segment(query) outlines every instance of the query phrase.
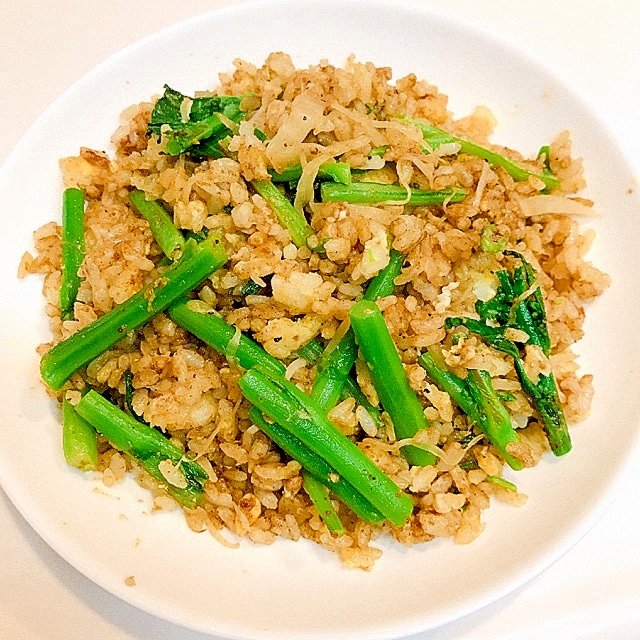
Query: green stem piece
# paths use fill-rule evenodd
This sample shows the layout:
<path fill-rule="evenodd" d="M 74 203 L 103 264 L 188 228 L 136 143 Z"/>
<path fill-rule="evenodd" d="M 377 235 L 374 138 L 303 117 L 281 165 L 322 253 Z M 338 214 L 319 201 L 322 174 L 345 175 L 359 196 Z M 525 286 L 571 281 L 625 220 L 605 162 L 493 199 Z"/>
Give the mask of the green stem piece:
<path fill-rule="evenodd" d="M 75 407 L 76 411 L 116 448 L 137 460 L 146 471 L 154 478 L 179 502 L 189 508 L 195 508 L 203 494 L 203 486 L 209 476 L 198 463 L 185 457 L 185 453 L 163 435 L 160 431 L 140 422 L 110 402 L 94 390 L 90 390 Z M 169 462 L 175 470 L 176 480 L 169 482 L 159 465 Z"/>
<path fill-rule="evenodd" d="M 410 497 L 406 494 L 363 453 L 354 443 L 345 436 L 329 421 L 321 407 L 289 381 L 254 367 L 243 375 L 238 383 L 245 397 L 261 411 L 296 437 L 334 469 L 337 474 L 350 484 L 387 519 L 396 526 L 402 526 L 412 513 L 413 503 Z"/>
<path fill-rule="evenodd" d="M 321 482 L 326 485 L 328 489 L 360 518 L 372 524 L 381 523 L 385 518 L 379 511 L 350 484 L 343 479 L 324 459 L 309 448 L 302 441 L 289 431 L 277 423 L 266 420 L 260 410 L 254 406 L 249 411 L 249 418 L 277 445 L 288 455 L 300 463 L 303 468 Z"/>
<path fill-rule="evenodd" d="M 298 247 L 306 246 L 308 238 L 315 233 L 306 220 L 303 214 L 297 210 L 289 200 L 275 184 L 268 180 L 255 180 L 250 183 L 259 195 L 261 195 L 273 210 L 280 224 L 290 232 L 294 244 Z"/>
<path fill-rule="evenodd" d="M 486 371 L 470 369 L 468 373 L 467 384 L 471 394 L 475 401 L 478 411 L 478 425 L 486 435 L 488 439 L 496 448 L 502 457 L 513 470 L 520 470 L 524 467 L 523 462 L 508 452 L 508 444 L 517 443 L 521 440 L 512 426 L 509 414 L 497 395 L 492 383 L 490 374 Z"/>
<path fill-rule="evenodd" d="M 343 202 L 354 204 L 401 203 L 418 206 L 431 205 L 441 205 L 463 201 L 467 194 L 466 190 L 457 187 L 433 191 L 413 189 L 408 193 L 406 188 L 400 185 L 369 182 L 354 182 L 349 185 L 330 182 L 323 182 L 320 187 L 321 201 L 326 202 Z"/>
<path fill-rule="evenodd" d="M 418 362 L 424 367 L 432 381 L 442 390 L 448 393 L 452 400 L 484 433 L 510 467 L 516 470 L 523 469 L 523 462 L 507 452 L 507 446 L 513 442 L 520 442 L 516 430 L 512 426 L 510 416 L 494 388 L 489 373 L 483 370 L 469 370 L 466 379 L 461 379 L 447 369 L 444 363 L 437 362 L 437 358 L 429 350 L 419 355 Z"/>
<path fill-rule="evenodd" d="M 303 470 L 303 480 L 304 486 L 312 502 L 331 533 L 340 536 L 344 535 L 344 527 L 336 510 L 331 500 L 328 488 L 321 482 L 308 472 Z"/>
<path fill-rule="evenodd" d="M 224 321 L 213 309 L 200 300 L 189 300 L 182 297 L 168 308 L 168 315 L 179 326 L 188 331 L 226 357 L 231 363 L 235 363 L 246 370 L 258 365 L 273 372 L 278 375 L 285 375 L 285 366 L 280 361 L 269 354 L 258 344 Z"/>
<path fill-rule="evenodd" d="M 84 472 L 96 470 L 98 466 L 97 434 L 93 427 L 81 416 L 77 412 L 71 403 L 65 397 L 62 402 L 62 436 L 63 452 L 66 462 L 71 466 Z"/>
<path fill-rule="evenodd" d="M 74 316 L 74 305 L 82 279 L 79 275 L 78 271 L 84 259 L 85 251 L 84 218 L 85 195 L 83 189 L 73 188 L 66 188 L 63 194 L 61 245 L 61 258 L 62 276 L 59 297 L 61 316 L 63 320 L 72 320 Z"/>
<path fill-rule="evenodd" d="M 43 380 L 54 390 L 60 389 L 72 374 L 115 345 L 128 333 L 138 328 L 168 307 L 172 302 L 193 289 L 228 260 L 223 244 L 213 239 L 209 239 L 197 245 L 193 252 L 185 249 L 185 255 L 130 298 L 55 346 L 45 353 L 41 360 L 40 369 Z"/>
<path fill-rule="evenodd" d="M 493 167 L 500 167 L 506 170 L 508 174 L 517 181 L 524 181 L 533 175 L 543 181 L 547 189 L 553 189 L 559 186 L 559 180 L 546 169 L 540 174 L 535 174 L 521 167 L 517 163 L 503 155 L 461 138 L 451 135 L 435 126 L 409 118 L 404 119 L 418 128 L 422 133 L 425 140 L 433 151 L 443 144 L 452 143 L 460 144 L 460 152 L 475 156 L 485 160 Z"/>
<path fill-rule="evenodd" d="M 317 370 L 311 395 L 328 411 L 336 405 L 340 398 L 349 378 L 349 374 L 356 360 L 358 351 L 353 330 L 349 327 L 339 342 L 332 348 L 324 352 L 317 363 Z M 364 294 L 363 299 L 372 301 L 392 294 L 395 289 L 395 280 L 400 273 L 406 256 L 391 248 L 388 264 L 370 281 Z M 373 406 L 367 402 L 367 410 Z M 379 415 L 374 419 L 379 424 Z"/>
<path fill-rule="evenodd" d="M 144 193 L 139 190 L 132 190 L 129 195 L 130 201 L 135 210 L 148 222 L 152 233 L 156 241 L 163 251 L 166 256 L 171 260 L 175 260 L 181 256 L 185 247 L 185 240 L 183 235 L 180 230 L 176 227 L 171 217 L 164 207 L 158 201 L 152 200 L 147 200 Z"/>
<path fill-rule="evenodd" d="M 410 438 L 429 426 L 424 414 L 422 405 L 409 384 L 401 361 L 382 314 L 374 301 L 360 300 L 350 310 L 351 325 L 354 331 L 357 343 L 371 374 L 372 380 L 384 408 L 393 422 L 396 436 L 399 440 Z M 413 465 L 427 466 L 435 464 L 436 458 L 434 454 L 413 445 L 407 445 L 401 449 L 408 462 Z"/>
<path fill-rule="evenodd" d="M 346 185 L 351 183 L 351 168 L 349 164 L 345 162 L 329 162 L 321 165 L 318 171 L 317 178 L 320 180 L 331 180 Z M 301 165 L 297 164 L 290 167 L 279 173 L 274 170 L 269 171 L 273 182 L 295 182 L 299 180 L 302 174 L 303 169 Z"/>

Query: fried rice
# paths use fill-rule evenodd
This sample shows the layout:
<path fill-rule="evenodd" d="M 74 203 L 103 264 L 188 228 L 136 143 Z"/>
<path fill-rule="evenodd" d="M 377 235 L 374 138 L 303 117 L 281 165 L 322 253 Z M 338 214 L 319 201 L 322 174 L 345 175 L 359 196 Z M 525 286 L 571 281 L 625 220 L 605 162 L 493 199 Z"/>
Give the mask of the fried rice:
<path fill-rule="evenodd" d="M 61 274 L 61 226 L 54 220 L 34 232 L 35 256 L 25 253 L 19 272 L 44 274 L 43 290 L 54 339 L 38 349 L 41 354 L 128 299 L 153 278 L 163 255 L 146 221 L 133 211 L 127 196 L 133 188 L 166 205 L 179 229 L 195 233 L 220 232 L 230 260 L 198 288 L 196 296 L 286 365 L 286 377 L 309 393 L 317 368 L 297 352 L 314 338 L 326 346 L 344 327 L 353 304 L 361 298 L 367 282 L 388 263 L 390 247 L 407 256 L 393 294 L 377 300 L 411 385 L 421 402 L 429 425 L 427 437 L 439 452 L 436 465 L 410 467 L 397 445 L 393 425 L 385 413 L 383 427 L 376 426 L 353 398 L 345 398 L 329 412 L 329 419 L 413 499 L 414 512 L 404 526 L 366 523 L 336 500 L 345 535 L 332 535 L 304 488 L 300 464 L 281 451 L 248 417 L 249 405 L 237 386 L 242 370 L 161 314 L 73 375 L 56 397 L 77 402 L 87 386 L 124 403 L 126 373 L 131 372 L 133 411 L 193 457 L 208 473 L 201 504 L 184 509 L 188 526 L 195 532 L 207 531 L 224 545 L 237 546 L 242 538 L 267 545 L 278 538 L 309 539 L 338 554 L 345 566 L 371 569 L 382 553 L 375 541 L 384 535 L 410 546 L 445 536 L 469 544 L 484 530 L 482 513 L 495 498 L 518 506 L 527 499 L 513 485 L 494 481 L 506 475 L 517 485 L 517 474 L 507 474 L 502 457 L 449 396 L 430 380 L 417 358 L 426 349 L 436 347 L 451 370 L 485 369 L 498 392 L 508 395 L 507 409 L 520 437 L 519 458 L 530 468 L 548 456 L 548 441 L 539 416 L 517 379 L 511 359 L 470 333 L 454 340 L 444 321 L 451 316 L 474 316 L 474 303 L 496 295 L 496 272 L 509 261 L 502 251 L 482 251 L 483 232 L 488 228 L 534 267 L 544 297 L 552 349 L 548 360 L 532 349 L 525 362 L 533 378 L 547 366 L 553 370 L 567 420 L 573 426 L 587 417 L 593 392 L 592 375 L 580 373 L 573 348 L 582 335 L 585 307 L 607 287 L 609 279 L 585 258 L 594 236 L 579 223 L 594 213 L 592 203 L 577 195 L 585 186 L 581 160 L 572 157 L 570 134 L 563 130 L 549 145 L 548 164 L 560 185 L 549 194 L 539 176 L 543 163 L 489 142 L 496 121 L 487 106 L 457 120 L 447 107 L 447 96 L 412 73 L 393 82 L 391 69 L 350 58 L 342 68 L 324 61 L 298 70 L 285 53 L 272 53 L 261 66 L 236 59 L 232 73 L 222 73 L 212 94 L 244 97 L 243 107 L 250 115 L 232 130 L 228 157 L 202 159 L 167 155 L 162 138 L 147 133 L 155 98 L 125 110 L 108 151 L 85 148 L 60 162 L 65 186 L 84 189 L 86 200 L 85 227 L 86 250 L 73 320 L 61 320 L 59 301 Z M 316 201 L 313 168 L 336 158 L 380 181 L 421 189 L 465 188 L 465 200 L 421 207 L 402 203 L 356 204 Z M 297 161 L 305 168 L 295 204 L 305 213 L 324 252 L 295 244 L 266 201 L 251 188 L 250 181 L 271 179 L 269 170 L 281 171 Z M 507 156 L 531 171 L 529 179 L 519 181 L 480 158 L 449 147 L 427 150 L 420 132 L 398 114 L 428 122 Z M 99 470 L 105 483 L 112 486 L 131 472 L 152 492 L 156 510 L 175 508 L 177 503 L 135 461 L 100 438 Z M 365 363 L 359 358 L 353 374 L 368 400 L 377 406 L 379 398 Z M 256 283 L 255 292 L 246 293 L 246 283 Z M 300 124 L 299 109 L 308 115 Z"/>

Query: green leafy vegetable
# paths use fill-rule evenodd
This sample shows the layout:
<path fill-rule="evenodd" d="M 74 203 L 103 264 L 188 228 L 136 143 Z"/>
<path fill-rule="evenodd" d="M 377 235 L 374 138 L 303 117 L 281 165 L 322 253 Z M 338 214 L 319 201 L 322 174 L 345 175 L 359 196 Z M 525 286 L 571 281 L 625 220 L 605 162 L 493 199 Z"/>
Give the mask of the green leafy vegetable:
<path fill-rule="evenodd" d="M 511 468 L 518 470 L 523 468 L 523 462 L 508 452 L 508 445 L 521 441 L 512 425 L 510 417 L 494 388 L 489 373 L 482 370 L 469 370 L 466 379 L 462 379 L 450 371 L 435 351 L 426 351 L 419 356 L 418 361 L 426 370 L 433 382 L 442 390 L 447 392 L 455 404 L 480 428 Z"/>
<path fill-rule="evenodd" d="M 154 105 L 147 131 L 164 138 L 166 142 L 166 150 L 169 155 L 179 155 L 187 152 L 197 157 L 219 157 L 223 155 L 218 145 L 221 139 L 227 136 L 231 131 L 228 126 L 228 122 L 239 123 L 246 115 L 240 107 L 243 98 L 235 96 L 208 96 L 191 98 L 165 85 L 164 95 Z"/>
<path fill-rule="evenodd" d="M 554 454 L 560 457 L 571 450 L 571 441 L 553 372 L 539 374 L 536 381 L 528 376 L 524 362 L 526 345 L 537 346 L 547 358 L 550 354 L 551 346 L 546 319 L 546 313 L 541 291 L 537 283 L 534 270 L 518 252 L 505 250 L 505 254 L 518 259 L 520 264 L 511 272 L 504 270 L 496 272 L 500 282 L 496 295 L 487 302 L 477 301 L 476 310 L 481 319 L 467 318 L 448 318 L 444 326 L 450 328 L 462 325 L 485 340 L 489 345 L 511 356 L 523 390 L 531 399 L 540 416 Z M 519 345 L 506 336 L 507 329 L 518 329 L 526 334 L 526 341 Z"/>

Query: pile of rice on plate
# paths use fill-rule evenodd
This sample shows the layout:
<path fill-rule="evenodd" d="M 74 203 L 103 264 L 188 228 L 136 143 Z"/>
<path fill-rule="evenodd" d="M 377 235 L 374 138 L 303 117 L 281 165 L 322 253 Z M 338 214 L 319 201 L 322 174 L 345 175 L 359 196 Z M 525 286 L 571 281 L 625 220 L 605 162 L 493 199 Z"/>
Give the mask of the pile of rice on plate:
<path fill-rule="evenodd" d="M 65 186 L 84 189 L 86 199 L 85 230 L 86 251 L 73 320 L 60 319 L 61 227 L 56 220 L 34 232 L 36 255 L 24 254 L 19 274 L 40 273 L 54 340 L 40 347 L 40 355 L 134 295 L 162 269 L 163 255 L 146 221 L 129 205 L 129 191 L 142 190 L 147 199 L 162 201 L 182 232 L 219 232 L 230 259 L 193 294 L 286 365 L 287 378 L 309 393 L 317 370 L 297 352 L 313 339 L 326 346 L 345 329 L 351 306 L 362 297 L 367 282 L 388 264 L 390 248 L 406 256 L 393 293 L 377 301 L 429 426 L 420 436 L 438 454 L 435 466 L 410 466 L 399 449 L 388 414 L 377 427 L 352 397 L 345 397 L 328 414 L 335 427 L 358 445 L 412 500 L 415 508 L 404 526 L 366 523 L 335 500 L 345 533 L 331 534 L 304 488 L 300 464 L 283 453 L 248 417 L 250 407 L 237 386 L 242 370 L 161 314 L 74 374 L 55 396 L 77 402 L 89 386 L 124 407 L 125 373 L 131 373 L 133 412 L 175 442 L 209 474 L 199 506 L 184 509 L 189 527 L 232 547 L 245 537 L 258 544 L 305 537 L 338 554 L 345 566 L 371 569 L 382 552 L 374 541 L 387 535 L 408 546 L 446 536 L 468 544 L 483 531 L 482 513 L 494 498 L 520 506 L 527 498 L 517 491 L 517 478 L 476 425 L 430 379 L 417 357 L 428 349 L 439 353 L 449 369 L 463 378 L 468 369 L 486 369 L 503 399 L 521 441 L 513 453 L 529 468 L 551 453 L 540 418 L 518 381 L 512 359 L 469 332 L 444 327 L 447 317 L 477 317 L 474 305 L 495 295 L 499 283 L 495 273 L 514 262 L 502 249 L 518 251 L 534 269 L 544 297 L 552 349 L 548 359 L 535 349 L 528 350 L 525 363 L 532 378 L 552 368 L 568 424 L 578 423 L 589 414 L 593 377 L 580 374 L 572 347 L 581 338 L 586 306 L 606 288 L 610 279 L 584 259 L 594 235 L 579 228 L 580 217 L 593 214 L 592 203 L 575 195 L 585 187 L 581 160 L 572 158 L 568 131 L 549 143 L 548 157 L 528 159 L 488 141 L 496 122 L 488 108 L 479 106 L 471 115 L 456 120 L 447 109 L 447 96 L 412 74 L 392 82 L 392 70 L 349 59 L 342 69 L 325 62 L 297 70 L 287 54 L 273 52 L 260 67 L 238 59 L 231 74 L 221 74 L 215 95 L 244 96 L 245 120 L 231 124 L 226 157 L 204 159 L 167 155 L 165 138 L 146 131 L 156 99 L 128 108 L 112 138 L 114 152 L 82 148 L 78 156 L 60 160 Z M 318 165 L 335 160 L 349 164 L 355 178 L 428 190 L 463 188 L 467 195 L 462 201 L 420 206 L 397 202 L 358 204 L 319 201 L 314 186 Z M 307 246 L 296 246 L 270 206 L 249 184 L 298 163 L 304 168 L 294 204 L 314 229 Z M 155 510 L 179 508 L 175 500 L 132 459 L 99 438 L 99 470 L 106 485 L 115 485 L 131 472 L 152 492 Z M 426 122 L 511 158 L 531 173 L 526 180 L 515 180 L 508 172 L 449 143 L 430 150 L 418 128 L 399 115 Z M 351 373 L 370 402 L 377 406 L 379 397 L 361 357 Z M 546 167 L 560 183 L 550 193 L 541 177 Z M 489 232 L 492 250 L 485 249 Z"/>

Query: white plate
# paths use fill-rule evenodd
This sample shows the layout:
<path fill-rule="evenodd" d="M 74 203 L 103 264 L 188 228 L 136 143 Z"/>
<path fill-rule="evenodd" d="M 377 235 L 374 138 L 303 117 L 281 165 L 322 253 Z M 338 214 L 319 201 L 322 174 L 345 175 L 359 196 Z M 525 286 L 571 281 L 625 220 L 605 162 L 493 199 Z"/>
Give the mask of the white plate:
<path fill-rule="evenodd" d="M 145 40 L 105 62 L 71 88 L 41 116 L 13 152 L 0 173 L 1 231 L 3 250 L 0 259 L 3 344 L 0 360 L 3 418 L 0 424 L 0 483 L 25 518 L 61 556 L 99 585 L 139 608 L 192 629 L 235 638 L 379 639 L 403 636 L 429 629 L 469 613 L 511 592 L 551 564 L 585 533 L 609 503 L 621 471 L 638 442 L 640 348 L 629 340 L 637 326 L 640 298 L 634 281 L 640 269 L 637 195 L 631 193 L 632 173 L 604 125 L 562 80 L 505 42 L 409 2 L 283 1 L 236 6 L 191 20 Z M 215 86 L 218 71 L 227 71 L 236 56 L 258 63 L 272 50 L 287 50 L 300 65 L 326 58 L 341 65 L 349 54 L 393 68 L 395 78 L 412 71 L 449 93 L 455 115 L 466 115 L 477 103 L 491 106 L 500 122 L 494 140 L 532 154 L 565 127 L 572 130 L 576 153 L 585 158 L 589 192 L 604 217 L 588 221 L 598 234 L 591 258 L 614 277 L 613 286 L 589 310 L 585 338 L 579 346 L 583 371 L 595 373 L 596 395 L 590 419 L 573 430 L 574 451 L 562 460 L 547 458 L 537 468 L 517 474 L 518 486 L 531 496 L 525 508 L 515 509 L 494 505 L 485 515 L 487 531 L 469 547 L 441 541 L 409 549 L 391 543 L 372 573 L 342 569 L 336 558 L 309 544 L 280 541 L 267 548 L 244 542 L 238 550 L 225 549 L 208 536 L 189 532 L 180 513 L 150 515 L 148 497 L 131 481 L 112 489 L 67 468 L 61 455 L 58 413 L 39 382 L 35 345 L 49 338 L 38 277 L 20 281 L 14 276 L 22 251 L 31 248 L 31 230 L 59 215 L 61 188 L 57 160 L 85 146 L 106 149 L 122 108 L 160 92 L 165 82 L 186 93 Z M 127 576 L 135 576 L 136 586 L 125 585 Z"/>

